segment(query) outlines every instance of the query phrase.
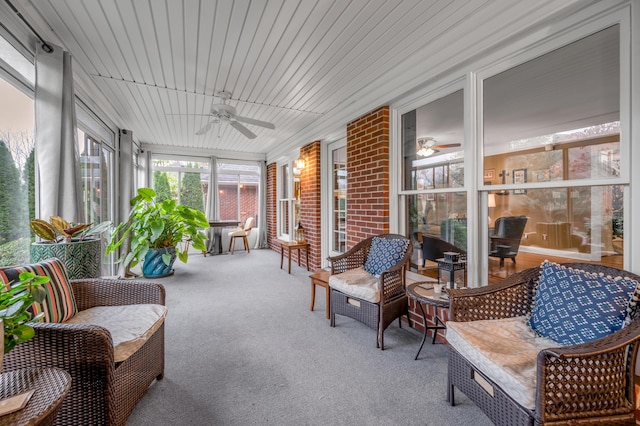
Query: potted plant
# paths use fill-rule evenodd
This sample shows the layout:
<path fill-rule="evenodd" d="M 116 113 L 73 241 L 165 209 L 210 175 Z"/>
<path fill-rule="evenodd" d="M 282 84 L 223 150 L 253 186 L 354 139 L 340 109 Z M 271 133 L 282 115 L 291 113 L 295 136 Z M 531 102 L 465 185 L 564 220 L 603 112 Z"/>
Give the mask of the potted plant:
<path fill-rule="evenodd" d="M 187 262 L 188 257 L 187 244 L 181 249 L 176 249 L 183 240 L 192 240 L 193 247 L 198 250 L 206 250 L 205 241 L 207 237 L 200 229 L 205 229 L 209 227 L 209 223 L 203 212 L 189 207 L 177 204 L 175 200 L 156 201 L 156 192 L 150 188 L 139 188 L 136 196 L 131 201 L 132 208 L 127 221 L 119 224 L 112 233 L 107 249 L 107 253 L 111 253 L 120 247 L 128 238 L 129 246 L 128 251 L 122 253 L 118 262 L 124 262 L 124 266 L 133 266 L 142 262 L 143 276 L 153 278 L 166 276 L 174 273 L 172 268 L 176 255 L 183 262 Z"/>
<path fill-rule="evenodd" d="M 39 219 L 33 219 L 30 223 L 31 230 L 41 239 L 33 243 L 31 247 L 31 262 L 37 262 L 54 257 L 61 260 L 67 268 L 70 279 L 89 278 L 96 278 L 100 276 L 102 263 L 101 242 L 100 235 L 110 227 L 111 223 L 107 221 L 97 224 L 72 224 L 58 216 L 52 216 L 49 222 Z"/>
<path fill-rule="evenodd" d="M 0 350 L 0 370 L 2 365 L 3 354 L 9 352 L 18 344 L 30 340 L 35 334 L 34 329 L 28 324 L 37 321 L 45 314 L 41 313 L 33 318 L 29 308 L 35 302 L 42 302 L 47 294 L 41 285 L 49 281 L 49 277 L 43 276 L 37 276 L 31 272 L 22 272 L 19 276 L 19 281 L 11 284 L 12 286 L 0 285 L 0 332 L 4 334 L 0 340 L 3 345 L 3 350 Z"/>

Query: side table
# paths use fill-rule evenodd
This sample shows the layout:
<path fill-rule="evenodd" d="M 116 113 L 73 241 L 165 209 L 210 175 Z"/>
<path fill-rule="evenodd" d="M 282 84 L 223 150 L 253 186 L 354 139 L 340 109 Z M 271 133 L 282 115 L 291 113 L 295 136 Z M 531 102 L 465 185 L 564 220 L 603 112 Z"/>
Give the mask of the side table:
<path fill-rule="evenodd" d="M 56 368 L 28 368 L 19 370 L 10 371 L 0 374 L 0 399 L 12 397 L 31 390 L 35 391 L 23 409 L 4 415 L 0 416 L 0 425 L 40 425 L 47 426 L 53 424 L 62 402 L 71 387 L 71 377 L 66 371 Z"/>
<path fill-rule="evenodd" d="M 424 328 L 423 338 L 419 349 L 414 359 L 417 360 L 420 352 L 422 349 L 428 334 L 428 330 L 434 330 L 432 344 L 436 343 L 435 342 L 438 330 L 442 330 L 446 329 L 444 322 L 437 316 L 437 307 L 445 308 L 449 308 L 449 300 L 448 296 L 435 298 L 434 294 L 432 282 L 416 282 L 407 286 L 406 293 L 409 298 L 415 300 L 420 309 L 423 318 Z M 428 326 L 425 311 L 423 307 L 423 304 L 436 307 L 436 314 L 434 318 L 435 326 Z"/>
<path fill-rule="evenodd" d="M 301 266 L 300 259 L 300 250 L 304 249 L 306 254 L 306 263 L 307 271 L 309 271 L 309 243 L 305 241 L 287 241 L 277 240 L 281 247 L 281 255 L 280 270 L 283 266 L 284 253 L 286 249 L 287 253 L 288 261 L 288 273 L 291 273 L 291 250 L 297 250 L 298 261 L 298 265 Z"/>
<path fill-rule="evenodd" d="M 328 284 L 329 279 L 330 275 L 330 271 L 322 270 L 310 275 L 311 283 L 311 299 L 310 310 L 313 311 L 315 302 L 315 296 L 316 286 L 320 286 L 325 288 L 326 308 L 326 318 L 330 320 L 330 288 Z"/>

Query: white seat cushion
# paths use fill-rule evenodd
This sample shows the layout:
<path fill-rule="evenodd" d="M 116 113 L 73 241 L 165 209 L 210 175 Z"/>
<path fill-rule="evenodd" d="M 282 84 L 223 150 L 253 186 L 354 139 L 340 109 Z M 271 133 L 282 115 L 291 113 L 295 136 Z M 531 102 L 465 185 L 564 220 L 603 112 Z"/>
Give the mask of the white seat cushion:
<path fill-rule="evenodd" d="M 228 237 L 232 237 L 239 236 L 237 237 L 246 236 L 246 231 L 243 229 L 235 229 L 237 230 L 230 231 L 228 235 L 230 236 Z"/>
<path fill-rule="evenodd" d="M 477 369 L 499 386 L 504 392 L 512 397 L 516 402 L 529 409 L 534 409 L 535 402 L 536 362 L 538 353 L 543 349 L 548 348 L 559 347 L 559 344 L 550 339 L 536 336 L 526 323 L 526 316 L 496 320 L 485 320 L 466 322 L 447 321 L 446 337 L 449 344 L 473 365 Z"/>
<path fill-rule="evenodd" d="M 78 312 L 74 317 L 64 323 L 71 324 L 89 324 L 104 327 L 110 332 L 114 347 L 114 362 L 120 362 L 125 360 L 139 349 L 162 325 L 166 316 L 167 308 L 161 305 L 153 304 L 138 304 L 134 305 L 110 306 L 100 306 Z"/>
<path fill-rule="evenodd" d="M 339 274 L 331 275 L 329 279 L 329 286 L 347 295 L 374 303 L 380 302 L 379 279 L 368 272 L 362 267 L 358 267 Z"/>

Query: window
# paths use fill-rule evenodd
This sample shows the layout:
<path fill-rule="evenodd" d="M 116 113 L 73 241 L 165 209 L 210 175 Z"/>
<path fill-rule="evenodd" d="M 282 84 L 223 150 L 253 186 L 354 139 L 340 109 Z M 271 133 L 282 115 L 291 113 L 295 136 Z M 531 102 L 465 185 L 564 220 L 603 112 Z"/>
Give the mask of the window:
<path fill-rule="evenodd" d="M 293 186 L 293 179 L 289 172 L 292 167 L 288 164 L 283 164 L 279 166 L 277 177 L 277 186 L 278 208 L 277 214 L 278 218 L 278 238 L 288 241 L 293 234 L 293 229 L 294 223 L 290 218 L 294 217 L 295 200 L 292 196 L 293 191 L 290 186 Z"/>
<path fill-rule="evenodd" d="M 34 134 L 34 104 L 33 100 L 4 79 L 0 78 L 0 147 L 0 266 L 4 266 L 29 263 L 30 257 L 30 235 L 29 220 L 35 216 Z M 4 60 L 6 51 L 0 50 Z"/>
<path fill-rule="evenodd" d="M 331 196 L 331 204 L 332 208 L 331 221 L 331 256 L 346 252 L 347 227 L 346 229 L 347 217 L 347 182 L 346 145 L 332 150 L 331 151 L 331 183 L 332 187 Z"/>
<path fill-rule="evenodd" d="M 187 206 L 204 212 L 207 200 L 207 196 L 209 181 L 209 163 L 198 158 L 190 159 L 177 159 L 174 157 L 165 157 L 155 156 L 152 161 L 153 181 L 153 185 L 157 195 L 156 201 L 162 202 L 167 199 L 173 199 L 179 204 Z"/>
<path fill-rule="evenodd" d="M 467 194 L 459 189 L 464 188 L 464 152 L 461 148 L 464 134 L 464 107 L 463 90 L 458 90 L 402 115 L 403 190 L 405 195 L 407 234 L 412 236 L 416 241 L 421 241 L 421 235 L 432 236 L 448 241 L 465 252 L 467 248 Z M 414 262 L 421 258 L 420 250 L 415 250 Z"/>
<path fill-rule="evenodd" d="M 489 195 L 489 216 L 493 218 L 524 215 L 528 218 L 521 240 L 520 251 L 541 255 L 557 256 L 559 261 L 582 260 L 607 263 L 623 267 L 623 199 L 624 185 L 619 185 L 621 173 L 620 117 L 620 28 L 614 25 L 483 80 L 484 187 Z M 488 268 L 490 275 L 501 269 L 491 260 Z M 491 192 L 489 185 L 503 185 L 507 186 Z M 494 231 L 491 221 L 489 235 Z"/>
<path fill-rule="evenodd" d="M 220 220 L 238 220 L 243 224 L 249 216 L 254 218 L 254 224 L 258 224 L 259 194 L 259 182 L 260 170 L 258 165 L 226 162 L 218 162 L 218 187 L 220 206 Z"/>
<path fill-rule="evenodd" d="M 114 195 L 113 191 L 114 183 L 114 151 L 108 144 L 97 137 L 92 136 L 78 127 L 77 131 L 78 147 L 80 159 L 83 203 L 86 222 L 96 224 L 106 221 L 113 221 Z M 114 271 L 114 259 L 113 255 L 103 261 L 102 275 L 112 275 Z M 105 232 L 102 236 L 103 251 L 108 242 L 109 234 Z"/>

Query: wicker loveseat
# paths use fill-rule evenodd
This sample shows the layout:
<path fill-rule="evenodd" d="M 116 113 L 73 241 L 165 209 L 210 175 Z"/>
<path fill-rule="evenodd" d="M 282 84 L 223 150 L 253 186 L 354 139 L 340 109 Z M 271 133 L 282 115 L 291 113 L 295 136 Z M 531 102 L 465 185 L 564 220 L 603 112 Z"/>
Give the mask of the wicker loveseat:
<path fill-rule="evenodd" d="M 550 340 L 547 346 L 544 338 L 525 328 L 530 324 L 521 321 L 531 315 L 541 274 L 542 266 L 528 269 L 510 276 L 502 282 L 482 288 L 450 290 L 450 320 L 447 324 L 447 337 L 449 342 L 448 380 L 447 399 L 454 406 L 454 388 L 458 388 L 480 407 L 495 424 L 512 426 L 517 425 L 634 424 L 634 391 L 633 380 L 640 336 L 640 322 L 637 318 L 637 311 L 624 320 L 628 323 L 605 336 L 585 343 L 563 346 Z M 598 265 L 574 263 L 555 266 L 560 268 L 564 266 L 612 277 L 628 277 L 630 283 L 640 280 L 639 276 L 614 268 Z M 527 338 L 520 340 L 519 336 L 502 336 L 503 342 L 495 342 L 483 346 L 495 329 L 489 324 L 497 321 L 518 323 L 522 334 L 528 334 Z M 512 385 L 503 383 L 506 371 L 522 373 L 522 385 L 530 391 L 528 403 L 523 402 L 523 397 Z M 503 365 L 501 371 L 488 367 L 483 352 L 493 352 L 498 365 Z M 511 357 L 515 353 L 527 353 L 531 360 L 514 362 Z M 630 299 L 628 313 L 637 303 L 637 288 Z M 581 295 L 576 294 L 571 300 L 579 304 Z M 468 337 L 466 343 L 460 337 L 465 329 Z M 582 306 L 578 308 L 584 311 L 588 306 Z"/>
<path fill-rule="evenodd" d="M 32 340 L 18 345 L 4 357 L 3 371 L 34 367 L 56 367 L 66 370 L 72 377 L 71 388 L 63 402 L 55 424 L 66 425 L 124 425 L 136 404 L 145 394 L 150 384 L 156 379 L 162 379 L 164 372 L 164 340 L 165 290 L 161 285 L 147 282 L 126 280 L 87 279 L 69 281 L 72 292 L 64 297 L 72 296 L 78 311 L 71 319 L 62 322 L 47 322 L 34 324 L 35 336 Z M 7 282 L 13 281 L 16 270 L 27 267 L 38 274 L 51 276 L 52 281 L 60 279 L 65 282 L 66 274 L 63 265 L 54 259 L 24 267 L 0 269 L 0 277 Z M 74 319 L 82 321 L 83 315 L 94 311 L 106 318 L 107 326 L 90 325 L 95 323 L 73 323 Z M 148 330 L 140 334 L 135 334 L 136 330 Z M 115 330 L 120 323 L 121 332 Z M 108 330 L 107 325 L 115 334 Z"/>
<path fill-rule="evenodd" d="M 327 258 L 331 263 L 331 274 L 329 285 L 331 289 L 330 326 L 335 327 L 336 314 L 347 316 L 363 323 L 377 331 L 376 347 L 384 349 L 384 331 L 397 317 L 401 326 L 400 317 L 404 315 L 408 316 L 408 299 L 405 292 L 405 273 L 409 265 L 413 248 L 409 240 L 402 235 L 394 234 L 383 234 L 362 240 L 344 254 Z M 377 267 L 379 271 L 373 271 Z"/>

